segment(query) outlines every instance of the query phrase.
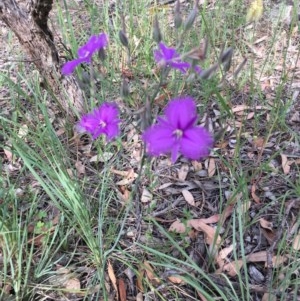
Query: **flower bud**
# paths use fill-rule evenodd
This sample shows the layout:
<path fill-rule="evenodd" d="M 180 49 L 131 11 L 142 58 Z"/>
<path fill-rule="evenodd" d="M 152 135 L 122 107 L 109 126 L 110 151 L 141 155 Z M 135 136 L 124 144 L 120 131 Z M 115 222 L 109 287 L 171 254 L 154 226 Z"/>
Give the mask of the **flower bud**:
<path fill-rule="evenodd" d="M 194 23 L 195 20 L 198 14 L 198 10 L 196 6 L 195 6 L 188 16 L 184 24 L 184 30 L 186 31 L 190 29 Z"/>
<path fill-rule="evenodd" d="M 180 28 L 182 24 L 182 18 L 180 8 L 180 1 L 178 0 L 176 2 L 174 16 L 174 22 L 175 28 Z"/>
<path fill-rule="evenodd" d="M 205 79 L 211 78 L 209 77 L 218 69 L 218 65 L 217 63 L 215 64 L 208 69 L 204 70 L 201 70 L 203 71 L 199 74 L 200 78 Z"/>
<path fill-rule="evenodd" d="M 126 35 L 123 30 L 120 30 L 119 33 L 119 38 L 123 46 L 127 48 L 129 47 L 129 44 L 128 39 Z"/>
<path fill-rule="evenodd" d="M 158 20 L 157 15 L 155 15 L 153 29 L 153 39 L 158 43 L 160 43 L 162 40 L 162 35 L 160 29 Z"/>
<path fill-rule="evenodd" d="M 224 52 L 223 50 L 220 56 L 220 60 L 223 64 L 224 68 L 225 73 L 226 72 L 230 69 L 233 52 L 233 50 L 230 46 L 230 48 L 227 48 Z"/>

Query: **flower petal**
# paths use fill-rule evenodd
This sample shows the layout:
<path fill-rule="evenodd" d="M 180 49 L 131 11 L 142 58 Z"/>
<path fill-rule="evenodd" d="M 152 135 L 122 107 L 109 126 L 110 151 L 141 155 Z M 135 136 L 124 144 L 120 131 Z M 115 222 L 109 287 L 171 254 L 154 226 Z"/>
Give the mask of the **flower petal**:
<path fill-rule="evenodd" d="M 179 69 L 182 73 L 186 73 L 187 71 L 191 66 L 191 64 L 183 61 L 179 61 L 177 62 L 172 61 L 167 65 L 171 65 L 169 66 L 175 69 Z"/>
<path fill-rule="evenodd" d="M 115 103 L 111 103 L 105 102 L 99 107 L 95 109 L 90 113 L 83 116 L 77 125 L 77 129 L 81 132 L 87 132 L 92 135 L 93 139 L 97 139 L 101 134 L 105 134 L 108 140 L 111 140 L 119 134 L 119 123 L 120 121 L 118 117 L 119 111 L 117 106 Z"/>
<path fill-rule="evenodd" d="M 116 120 L 118 120 L 119 111 L 118 106 L 114 103 L 104 102 L 99 108 L 96 113 L 98 119 L 102 120 L 103 121 L 107 124 L 108 124 Z"/>
<path fill-rule="evenodd" d="M 87 43 L 82 46 L 78 49 L 78 57 L 81 58 L 88 58 L 90 61 L 91 56 L 97 51 L 101 48 L 105 47 L 107 45 L 108 41 L 107 35 L 104 33 L 103 33 L 98 36 L 96 35 L 91 36 Z"/>
<path fill-rule="evenodd" d="M 179 57 L 179 55 L 176 51 L 175 48 L 169 47 L 167 47 L 164 43 L 160 42 L 159 45 L 159 47 L 161 51 L 161 53 L 163 57 L 166 61 L 174 59 L 178 57 Z"/>
<path fill-rule="evenodd" d="M 84 58 L 78 58 L 80 59 L 76 59 L 68 62 L 64 64 L 61 71 L 62 71 L 62 74 L 67 75 L 71 74 L 77 66 L 83 62 L 86 62 L 86 59 Z"/>
<path fill-rule="evenodd" d="M 105 129 L 105 134 L 107 135 L 107 139 L 108 141 L 113 139 L 115 137 L 119 135 L 120 131 L 119 126 L 119 122 L 115 122 L 113 123 L 108 123 Z"/>
<path fill-rule="evenodd" d="M 180 152 L 186 157 L 193 160 L 197 160 L 208 155 L 213 144 L 213 139 L 211 135 L 205 128 L 201 127 L 194 127 L 185 131 L 182 138 L 180 142 Z"/>
<path fill-rule="evenodd" d="M 173 133 L 173 129 L 164 125 L 160 125 L 158 124 L 151 127 L 145 131 L 142 137 L 145 142 L 147 145 L 147 152 L 151 155 L 155 156 L 159 156 L 161 154 L 171 153 L 172 149 L 176 143 L 176 137 Z"/>
<path fill-rule="evenodd" d="M 169 102 L 169 103 L 165 110 L 165 115 L 167 119 L 170 123 L 176 129 L 184 130 L 190 127 L 194 124 L 197 119 L 197 115 L 196 106 L 194 99 L 191 97 L 184 97 L 182 98 L 176 98 Z"/>

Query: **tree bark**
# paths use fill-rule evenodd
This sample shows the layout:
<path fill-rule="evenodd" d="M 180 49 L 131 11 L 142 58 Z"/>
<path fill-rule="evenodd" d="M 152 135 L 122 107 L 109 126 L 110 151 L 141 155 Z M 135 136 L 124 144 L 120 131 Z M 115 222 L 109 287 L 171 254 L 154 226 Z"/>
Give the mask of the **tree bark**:
<path fill-rule="evenodd" d="M 48 17 L 52 8 L 53 0 L 32 0 L 28 12 L 26 12 L 19 7 L 15 0 L 0 0 L 0 18 L 14 33 L 17 37 L 22 47 L 31 60 L 35 65 L 42 76 L 50 93 L 55 96 L 62 109 L 67 112 L 69 117 L 74 118 L 75 115 L 83 113 L 83 93 L 79 86 L 74 76 L 63 76 L 60 70 L 59 57 L 54 42 L 53 36 L 48 26 Z"/>

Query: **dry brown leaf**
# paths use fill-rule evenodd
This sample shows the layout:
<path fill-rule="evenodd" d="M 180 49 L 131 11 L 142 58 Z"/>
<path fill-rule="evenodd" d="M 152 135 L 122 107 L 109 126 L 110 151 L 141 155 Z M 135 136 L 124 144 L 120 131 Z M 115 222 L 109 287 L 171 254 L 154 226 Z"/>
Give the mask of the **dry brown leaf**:
<path fill-rule="evenodd" d="M 65 288 L 68 290 L 80 290 L 81 286 L 80 284 L 80 280 L 76 278 L 70 278 L 72 279 L 68 279 L 65 284 Z"/>
<path fill-rule="evenodd" d="M 204 223 L 207 224 L 218 223 L 220 219 L 221 221 L 222 219 L 221 225 L 223 225 L 223 224 L 228 217 L 232 214 L 234 206 L 233 205 L 229 205 L 231 206 L 226 207 L 223 212 L 222 214 L 217 214 L 212 216 L 208 218 L 199 219 Z"/>
<path fill-rule="evenodd" d="M 137 279 L 136 283 L 137 287 L 140 292 L 144 292 L 143 281 L 144 276 L 145 272 L 145 269 L 144 269 L 142 264 L 139 268 L 137 275 Z"/>
<path fill-rule="evenodd" d="M 219 256 L 221 259 L 225 259 L 233 250 L 233 244 L 229 245 L 231 246 L 226 247 L 221 250 L 220 249 Z"/>
<path fill-rule="evenodd" d="M 209 245 L 217 245 L 217 246 L 221 244 L 221 238 L 218 234 L 216 238 L 216 229 L 202 222 L 202 221 L 198 219 L 194 219 L 189 221 L 188 220 L 188 225 L 189 225 L 195 229 L 195 230 L 204 232 L 206 237 L 206 243 Z"/>
<path fill-rule="evenodd" d="M 142 193 L 141 200 L 142 203 L 147 203 L 152 201 L 153 197 L 153 195 L 145 188 L 144 188 Z"/>
<path fill-rule="evenodd" d="M 272 242 L 273 244 L 275 237 L 276 239 L 276 233 L 267 229 L 261 228 L 261 231 L 264 236 L 267 240 L 270 246 L 271 244 L 272 246 Z"/>
<path fill-rule="evenodd" d="M 262 137 L 256 137 L 258 138 L 254 138 L 252 142 L 252 143 L 256 148 L 260 148 L 264 147 L 265 143 L 265 139 Z"/>
<path fill-rule="evenodd" d="M 127 299 L 126 289 L 126 285 L 124 279 L 120 278 L 118 280 L 118 287 L 119 297 L 119 301 L 126 301 Z"/>
<path fill-rule="evenodd" d="M 209 160 L 208 169 L 208 175 L 209 177 L 213 177 L 215 173 L 216 169 L 215 159 L 214 158 L 210 158 Z"/>
<path fill-rule="evenodd" d="M 267 252 L 265 251 L 258 251 L 260 252 L 252 253 L 246 256 L 247 262 L 265 262 L 267 259 Z"/>
<path fill-rule="evenodd" d="M 241 259 L 239 260 L 235 260 L 237 261 L 230 262 L 226 264 L 222 267 L 219 268 L 216 272 L 216 274 L 225 273 L 231 277 L 232 277 L 236 276 L 239 272 L 241 268 L 243 265 L 243 260 Z"/>
<path fill-rule="evenodd" d="M 144 300 L 143 297 L 143 293 L 141 292 L 139 292 L 136 297 L 136 301 L 143 301 Z"/>
<path fill-rule="evenodd" d="M 255 202 L 255 203 L 259 204 L 261 203 L 259 198 L 256 194 L 255 192 L 256 190 L 256 184 L 253 184 L 251 187 L 251 195 L 252 197 Z"/>
<path fill-rule="evenodd" d="M 260 221 L 260 226 L 263 228 L 267 229 L 271 231 L 273 231 L 273 223 L 268 221 L 263 218 L 260 218 L 259 223 Z"/>
<path fill-rule="evenodd" d="M 172 223 L 169 229 L 169 231 L 172 231 L 178 233 L 185 233 L 186 231 L 186 227 L 183 223 L 178 220 L 176 220 L 176 221 Z"/>
<path fill-rule="evenodd" d="M 155 285 L 159 285 L 160 284 L 160 280 L 156 277 L 154 271 L 152 267 L 148 261 L 144 261 L 144 263 L 143 264 L 145 269 L 146 275 L 150 282 Z"/>
<path fill-rule="evenodd" d="M 261 301 L 276 301 L 277 299 L 277 297 L 273 294 L 268 293 L 264 293 L 263 297 L 262 297 Z"/>
<path fill-rule="evenodd" d="M 282 154 L 281 153 L 282 166 L 284 174 L 289 174 L 290 170 L 290 166 L 291 164 L 288 160 L 286 155 Z"/>
<path fill-rule="evenodd" d="M 169 187 L 173 185 L 173 183 L 169 182 L 167 183 L 165 183 L 158 187 L 159 190 L 162 190 Z"/>
<path fill-rule="evenodd" d="M 78 174 L 80 175 L 84 175 L 85 173 L 85 165 L 80 161 L 76 161 L 75 166 L 76 169 Z"/>
<path fill-rule="evenodd" d="M 182 192 L 184 198 L 189 205 L 194 206 L 195 206 L 195 201 L 193 196 L 191 192 L 185 189 L 183 189 Z"/>
<path fill-rule="evenodd" d="M 247 116 L 248 121 L 249 120 L 253 118 L 255 114 L 254 112 L 250 112 Z"/>
<path fill-rule="evenodd" d="M 115 290 L 118 295 L 117 281 L 113 268 L 109 260 L 108 263 L 108 271 L 109 279 L 110 279 Z"/>
<path fill-rule="evenodd" d="M 272 259 L 272 264 L 274 268 L 276 268 L 280 266 L 288 260 L 288 256 L 273 256 Z M 267 266 L 267 263 L 264 265 Z"/>
<path fill-rule="evenodd" d="M 221 267 L 215 272 L 218 273 L 225 273 L 231 277 L 233 277 L 237 275 L 243 265 L 243 259 L 239 259 L 228 263 L 223 266 L 219 266 Z M 266 261 L 266 251 L 262 251 L 264 252 L 259 252 L 251 254 L 250 253 L 247 257 L 246 255 L 246 261 L 249 262 L 255 262 Z M 220 262 L 222 262 L 221 259 Z"/>
<path fill-rule="evenodd" d="M 127 188 L 126 186 L 119 186 L 119 196 L 122 202 L 126 202 L 125 203 L 129 201 L 130 197 L 130 192 Z"/>
<path fill-rule="evenodd" d="M 297 235 L 294 237 L 293 241 L 292 246 L 294 250 L 299 251 L 300 249 L 300 230 Z"/>
<path fill-rule="evenodd" d="M 185 181 L 189 171 L 189 165 L 187 164 L 182 164 L 181 168 L 178 171 L 178 179 L 181 181 Z"/>
<path fill-rule="evenodd" d="M 13 162 L 13 153 L 7 148 L 5 148 L 3 149 L 7 159 L 9 162 Z"/>
<path fill-rule="evenodd" d="M 117 182 L 116 185 L 120 186 L 120 185 L 122 186 L 130 184 L 137 178 L 138 174 L 134 172 L 134 171 L 132 168 L 125 172 L 123 171 L 118 171 L 113 169 L 112 172 L 123 176 L 125 175 L 125 177 L 124 179 Z"/>
<path fill-rule="evenodd" d="M 91 157 L 89 161 L 92 162 L 102 162 L 104 163 L 108 161 L 113 157 L 114 153 L 108 152 L 103 152 L 105 153 L 95 155 L 92 157 Z"/>
<path fill-rule="evenodd" d="M 175 276 L 169 276 L 167 279 L 174 284 L 183 284 L 185 283 L 183 279 L 178 276 L 174 275 Z"/>
<path fill-rule="evenodd" d="M 197 172 L 201 170 L 202 170 L 202 163 L 194 160 L 191 162 L 193 167 L 194 167 L 194 171 Z"/>

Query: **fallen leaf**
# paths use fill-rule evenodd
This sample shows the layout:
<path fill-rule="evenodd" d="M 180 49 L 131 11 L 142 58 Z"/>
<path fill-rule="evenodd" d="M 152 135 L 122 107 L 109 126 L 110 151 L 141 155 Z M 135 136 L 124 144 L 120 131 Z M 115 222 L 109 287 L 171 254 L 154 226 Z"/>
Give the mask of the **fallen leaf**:
<path fill-rule="evenodd" d="M 272 259 L 272 264 L 274 268 L 276 268 L 280 266 L 288 260 L 288 257 L 286 256 L 273 256 Z M 267 263 L 264 265 L 267 266 Z"/>
<path fill-rule="evenodd" d="M 233 244 L 229 245 L 231 246 L 226 247 L 221 250 L 220 249 L 219 256 L 221 259 L 225 259 L 233 250 Z"/>
<path fill-rule="evenodd" d="M 189 167 L 188 164 L 182 164 L 181 168 L 178 171 L 178 179 L 181 181 L 185 181 L 189 171 Z"/>
<path fill-rule="evenodd" d="M 276 301 L 277 299 L 276 295 L 268 293 L 264 293 L 263 297 L 262 297 L 261 301 Z"/>
<path fill-rule="evenodd" d="M 109 260 L 108 263 L 108 271 L 109 279 L 110 279 L 113 286 L 116 292 L 117 293 L 118 293 L 117 282 L 117 280 L 112 266 Z"/>
<path fill-rule="evenodd" d="M 124 281 L 124 279 L 120 278 L 118 280 L 118 289 L 119 297 L 119 301 L 126 301 L 127 299 L 126 289 L 126 285 Z"/>
<path fill-rule="evenodd" d="M 251 187 L 251 195 L 253 199 L 255 202 L 255 203 L 259 204 L 261 203 L 259 198 L 256 194 L 255 191 L 256 193 L 256 184 L 253 184 Z"/>
<path fill-rule="evenodd" d="M 265 251 L 258 251 L 260 252 L 252 253 L 246 256 L 247 263 L 248 262 L 265 262 L 267 259 L 267 252 Z"/>
<path fill-rule="evenodd" d="M 175 276 L 171 276 L 167 277 L 168 280 L 174 284 L 181 284 L 185 283 L 183 279 L 178 276 L 174 275 Z"/>
<path fill-rule="evenodd" d="M 150 282 L 155 285 L 159 285 L 160 284 L 160 280 L 156 277 L 154 271 L 152 267 L 148 261 L 144 261 L 144 263 L 143 264 L 145 269 L 146 275 Z"/>
<path fill-rule="evenodd" d="M 267 229 L 271 231 L 273 231 L 273 223 L 268 221 L 263 218 L 260 218 L 259 223 L 260 221 L 260 226 L 263 228 Z"/>
<path fill-rule="evenodd" d="M 85 174 L 85 165 L 80 161 L 76 161 L 75 166 L 76 169 L 78 174 L 81 175 Z"/>
<path fill-rule="evenodd" d="M 158 187 L 159 190 L 162 190 L 169 187 L 173 185 L 173 183 L 169 182 L 167 183 L 165 183 Z"/>
<path fill-rule="evenodd" d="M 233 244 L 228 247 L 222 249 L 215 258 L 215 261 L 216 263 L 219 267 L 220 268 L 224 266 L 225 266 L 225 265 L 229 260 L 227 258 L 228 255 L 232 252 L 233 248 Z M 226 262 L 225 263 L 225 258 L 226 260 Z"/>
<path fill-rule="evenodd" d="M 225 273 L 231 277 L 232 277 L 236 276 L 239 272 L 240 270 L 243 265 L 243 260 L 241 259 L 234 261 L 226 264 L 215 272 L 218 273 L 216 274 Z"/>
<path fill-rule="evenodd" d="M 170 231 L 174 232 L 179 233 L 181 234 L 186 232 L 186 227 L 183 223 L 178 220 L 176 220 L 176 221 L 172 223 L 169 229 L 169 231 Z"/>
<path fill-rule="evenodd" d="M 79 279 L 75 278 L 70 278 L 72 279 L 68 279 L 65 284 L 65 288 L 68 290 L 80 290 L 81 287 Z"/>
<path fill-rule="evenodd" d="M 194 167 L 194 171 L 197 172 L 201 170 L 202 170 L 202 163 L 201 163 L 197 161 L 194 160 L 191 162 L 193 167 Z"/>
<path fill-rule="evenodd" d="M 299 251 L 300 249 L 300 232 L 294 237 L 293 241 L 292 246 L 294 250 Z"/>
<path fill-rule="evenodd" d="M 290 170 L 290 166 L 291 164 L 288 160 L 286 155 L 282 154 L 281 155 L 282 166 L 284 174 L 289 174 Z"/>
<path fill-rule="evenodd" d="M 220 235 L 216 235 L 216 229 L 204 223 L 201 220 L 193 219 L 189 221 L 188 220 L 188 225 L 189 225 L 195 229 L 195 230 L 200 231 L 205 233 L 205 240 L 208 245 L 217 245 L 217 246 L 221 244 L 221 239 Z"/>
<path fill-rule="evenodd" d="M 92 162 L 102 162 L 104 163 L 108 161 L 112 158 L 114 154 L 110 152 L 105 152 L 100 154 L 95 155 L 92 157 L 91 157 L 89 161 Z"/>
<path fill-rule="evenodd" d="M 256 148 L 260 148 L 264 147 L 265 141 L 266 140 L 262 137 L 256 137 L 258 138 L 254 138 L 252 142 L 252 143 Z"/>
<path fill-rule="evenodd" d="M 140 292 L 144 292 L 143 282 L 145 271 L 145 270 L 142 265 L 143 264 L 141 264 L 138 271 L 137 276 L 136 285 L 138 289 Z"/>
<path fill-rule="evenodd" d="M 124 179 L 117 182 L 116 185 L 121 186 L 127 185 L 133 183 L 136 178 L 137 178 L 138 174 L 134 172 L 134 171 L 132 168 L 127 171 L 120 171 L 112 169 L 111 171 L 114 173 L 122 176 L 125 177 Z"/>
<path fill-rule="evenodd" d="M 267 240 L 269 244 L 269 245 L 273 245 L 271 244 L 275 241 L 273 240 L 276 239 L 276 233 L 267 229 L 263 228 L 261 228 L 261 231 L 264 236 Z"/>
<path fill-rule="evenodd" d="M 208 218 L 199 219 L 202 220 L 200 221 L 206 224 L 210 224 L 217 223 L 221 220 L 222 220 L 221 225 L 223 225 L 223 224 L 228 217 L 232 214 L 234 206 L 233 205 L 227 206 L 222 213 L 223 214 L 216 214 Z"/>
<path fill-rule="evenodd" d="M 185 189 L 183 189 L 182 192 L 184 198 L 189 205 L 194 206 L 195 206 L 195 201 L 193 196 L 191 192 Z"/>
<path fill-rule="evenodd" d="M 141 200 L 142 203 L 147 203 L 149 202 L 153 199 L 153 195 L 145 188 L 144 188 L 142 193 Z"/>
<path fill-rule="evenodd" d="M 208 169 L 208 175 L 209 177 L 213 177 L 213 176 L 215 173 L 216 169 L 215 160 L 214 158 L 210 158 L 209 160 Z"/>
<path fill-rule="evenodd" d="M 136 295 L 136 301 L 143 301 L 144 299 L 143 298 L 143 294 L 144 293 L 140 292 Z"/>

